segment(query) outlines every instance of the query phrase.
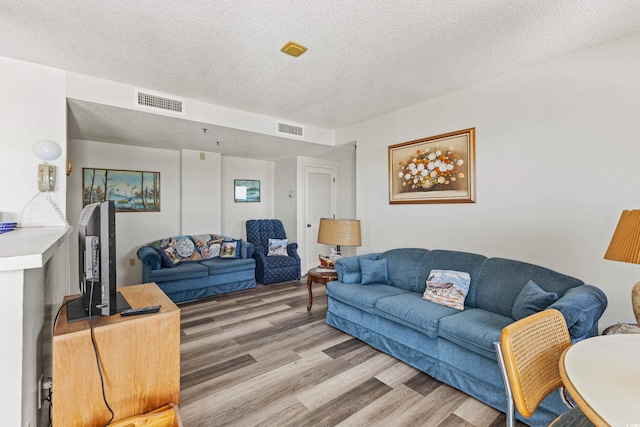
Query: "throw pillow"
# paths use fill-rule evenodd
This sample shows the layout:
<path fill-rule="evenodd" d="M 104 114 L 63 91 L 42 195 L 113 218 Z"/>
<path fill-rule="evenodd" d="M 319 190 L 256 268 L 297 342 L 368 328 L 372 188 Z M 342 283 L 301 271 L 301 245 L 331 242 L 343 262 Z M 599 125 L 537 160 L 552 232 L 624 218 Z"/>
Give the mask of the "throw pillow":
<path fill-rule="evenodd" d="M 384 259 L 378 260 L 360 259 L 360 268 L 362 277 L 361 282 L 362 285 L 373 284 L 373 283 L 391 285 L 388 275 L 388 265 L 387 260 L 385 257 Z"/>
<path fill-rule="evenodd" d="M 268 251 L 267 256 L 288 256 L 287 250 L 288 240 L 286 239 L 269 239 L 268 244 Z"/>
<path fill-rule="evenodd" d="M 227 259 L 240 258 L 240 250 L 241 240 L 232 240 L 230 241 L 224 241 L 221 243 L 220 252 L 219 258 Z"/>
<path fill-rule="evenodd" d="M 173 268 L 182 262 L 199 260 L 200 256 L 199 252 L 195 251 L 195 247 L 194 243 L 189 236 L 176 236 L 152 242 L 149 245 L 155 249 L 161 257 L 163 266 L 166 267 Z"/>
<path fill-rule="evenodd" d="M 545 291 L 534 282 L 529 280 L 516 298 L 512 311 L 512 319 L 519 320 L 535 313 L 542 311 L 558 300 L 558 295 L 555 293 Z"/>
<path fill-rule="evenodd" d="M 426 288 L 423 294 L 423 299 L 459 310 L 464 310 L 464 301 L 469 289 L 471 279 L 469 273 L 449 270 L 432 270 L 429 275 L 426 282 Z"/>
<path fill-rule="evenodd" d="M 200 254 L 200 259 L 209 259 L 214 258 L 219 256 L 220 250 L 220 243 L 223 239 L 215 235 L 207 234 L 202 235 L 197 235 L 191 236 L 195 246 L 195 250 Z"/>

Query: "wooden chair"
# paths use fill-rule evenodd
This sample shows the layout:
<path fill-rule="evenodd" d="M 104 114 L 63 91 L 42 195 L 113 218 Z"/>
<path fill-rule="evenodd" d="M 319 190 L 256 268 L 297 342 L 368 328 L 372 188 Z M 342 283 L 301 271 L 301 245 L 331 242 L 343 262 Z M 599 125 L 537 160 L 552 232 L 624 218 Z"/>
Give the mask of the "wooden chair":
<path fill-rule="evenodd" d="M 183 427 L 183 425 L 178 405 L 171 403 L 155 410 L 142 415 L 134 416 L 109 424 L 112 427 Z"/>
<path fill-rule="evenodd" d="M 525 418 L 530 418 L 543 399 L 555 390 L 559 389 L 564 402 L 571 409 L 558 417 L 550 424 L 556 427 L 565 426 L 594 426 L 585 415 L 567 399 L 559 371 L 559 360 L 563 351 L 571 345 L 570 335 L 564 317 L 559 311 L 551 309 L 537 313 L 506 326 L 501 333 L 501 341 L 494 343 L 499 364 L 501 368 L 507 399 L 507 426 L 511 427 L 515 425 L 515 408 Z"/>

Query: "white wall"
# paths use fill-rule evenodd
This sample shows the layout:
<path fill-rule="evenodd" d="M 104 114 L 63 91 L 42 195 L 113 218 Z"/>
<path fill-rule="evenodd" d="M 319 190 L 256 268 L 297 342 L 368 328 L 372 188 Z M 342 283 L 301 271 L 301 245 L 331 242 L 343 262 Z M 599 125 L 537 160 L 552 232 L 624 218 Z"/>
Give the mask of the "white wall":
<path fill-rule="evenodd" d="M 640 207 L 639 191 L 640 123 L 640 81 L 636 72 L 640 67 L 640 36 L 634 36 L 418 105 L 337 132 L 338 141 L 357 141 L 357 211 L 363 227 L 363 253 L 398 247 L 418 247 L 460 250 L 511 258 L 539 264 L 582 279 L 603 289 L 609 298 L 609 305 L 600 327 L 620 321 L 634 321 L 630 306 L 630 289 L 640 275 L 640 266 L 603 260 L 603 256 L 622 210 Z M 389 145 L 470 127 L 476 127 L 477 161 L 477 204 L 388 205 L 387 149 Z"/>
<path fill-rule="evenodd" d="M 58 183 L 51 197 L 63 209 L 66 202 L 66 184 L 64 178 L 64 167 L 66 159 L 66 129 L 65 76 L 63 71 L 0 57 L 0 144 L 2 151 L 0 158 L 0 221 L 17 221 L 21 212 L 38 191 L 36 177 L 37 166 L 40 161 L 32 152 L 32 144 L 41 138 L 55 140 L 63 148 L 60 158 L 50 163 L 58 167 Z M 15 360 L 22 361 L 22 370 L 14 373 L 18 378 L 22 377 L 22 388 L 13 387 L 14 382 L 3 378 L 6 390 L 0 392 L 0 410 L 7 424 L 19 426 L 34 425 L 45 418 L 46 410 L 38 416 L 36 386 L 35 380 L 42 374 L 51 374 L 45 356 L 51 352 L 51 331 L 50 327 L 51 311 L 58 308 L 65 285 L 64 279 L 57 275 L 48 276 L 46 283 L 42 269 L 33 269 L 24 273 L 24 279 L 20 278 L 14 283 L 25 283 L 21 289 L 10 288 L 15 293 L 6 295 L 2 311 L 2 319 L 21 318 L 22 324 L 11 322 L 4 325 L 5 331 L 22 337 L 18 346 L 4 345 L 0 352 L 0 363 L 12 366 Z M 64 223 L 47 204 L 37 219 L 41 225 L 59 225 Z M 64 259 L 56 256 L 45 268 L 57 271 L 64 269 Z M 3 278 L 23 275 L 22 269 L 4 273 Z"/>
<path fill-rule="evenodd" d="M 287 237 L 290 242 L 298 242 L 297 237 L 297 203 L 298 193 L 297 162 L 295 158 L 279 160 L 275 164 L 275 197 L 274 218 L 280 219 L 284 226 Z"/>
<path fill-rule="evenodd" d="M 82 209 L 82 168 L 97 168 L 150 171 L 160 171 L 160 179 L 161 197 L 160 201 L 161 211 L 145 213 L 135 212 L 116 212 L 117 286 L 137 285 L 141 280 L 141 268 L 136 252 L 144 244 L 161 238 L 180 234 L 180 151 L 153 149 L 91 141 L 70 139 L 69 144 L 69 156 L 75 171 L 67 178 L 68 190 L 68 201 L 67 210 L 70 223 L 76 226 Z M 71 293 L 78 293 L 77 240 L 71 238 Z M 135 265 L 130 267 L 130 260 L 134 260 Z"/>
<path fill-rule="evenodd" d="M 181 150 L 181 175 L 182 179 L 181 206 L 181 234 L 203 234 L 220 232 L 222 223 L 221 192 L 221 154 L 190 150 Z"/>
<path fill-rule="evenodd" d="M 65 80 L 63 71 L 6 58 L 0 57 L 0 74 L 2 78 L 0 85 L 0 144 L 2 151 L 0 158 L 0 221 L 18 221 L 20 213 L 38 192 L 37 179 L 37 165 L 42 162 L 32 152 L 33 143 L 41 139 L 49 139 L 58 143 L 62 149 L 62 154 L 57 160 L 47 162 L 57 166 L 57 183 L 55 191 L 51 193 L 53 199 L 61 208 L 65 207 L 66 185 L 64 175 L 66 160 L 66 123 Z M 40 218 L 42 225 L 63 225 L 54 210 L 47 209 Z"/>
<path fill-rule="evenodd" d="M 226 235 L 239 238 L 246 239 L 246 233 L 245 224 L 248 219 L 274 218 L 274 162 L 268 161 L 222 156 L 222 199 L 218 202 L 222 205 L 223 219 L 221 232 Z M 234 202 L 234 179 L 251 180 L 259 180 L 261 187 L 261 202 Z"/>

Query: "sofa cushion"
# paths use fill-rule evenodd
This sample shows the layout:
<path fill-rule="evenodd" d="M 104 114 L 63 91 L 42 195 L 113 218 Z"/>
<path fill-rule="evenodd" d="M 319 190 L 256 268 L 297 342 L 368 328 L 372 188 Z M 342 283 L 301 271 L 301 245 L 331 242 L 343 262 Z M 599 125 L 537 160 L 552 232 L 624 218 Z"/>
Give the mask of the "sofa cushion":
<path fill-rule="evenodd" d="M 459 310 L 463 310 L 465 298 L 468 292 L 470 281 L 470 275 L 465 272 L 461 272 L 450 270 L 432 270 L 426 282 L 426 288 L 423 295 L 423 299 Z"/>
<path fill-rule="evenodd" d="M 372 314 L 374 313 L 374 307 L 378 299 L 390 296 L 408 293 L 404 290 L 393 286 L 380 284 L 363 285 L 361 284 L 346 284 L 335 281 L 327 283 L 327 287 L 326 294 L 342 302 L 356 307 Z"/>
<path fill-rule="evenodd" d="M 361 280 L 361 285 L 367 285 L 377 283 L 387 285 L 391 285 L 388 274 L 388 266 L 387 259 L 376 260 L 360 259 L 360 268 L 362 277 Z"/>
<path fill-rule="evenodd" d="M 215 258 L 199 262 L 199 264 L 207 267 L 209 275 L 213 275 L 246 270 L 255 268 L 255 260 L 251 258 L 246 259 L 242 258 L 234 259 Z"/>
<path fill-rule="evenodd" d="M 473 352 L 492 359 L 496 357 L 493 343 L 500 341 L 500 335 L 503 328 L 514 321 L 510 316 L 505 316 L 478 308 L 469 308 L 461 312 L 456 311 L 456 314 L 441 319 L 439 323 L 438 335 L 443 338 Z"/>
<path fill-rule="evenodd" d="M 281 268 L 294 267 L 298 266 L 298 259 L 293 257 L 287 256 L 276 255 L 274 256 L 270 256 L 266 258 L 266 263 L 270 269 L 275 268 Z"/>
<path fill-rule="evenodd" d="M 425 287 L 425 281 L 429 271 L 424 273 L 421 267 L 424 263 L 425 256 L 429 251 L 425 249 L 407 248 L 400 248 L 387 251 L 378 255 L 378 259 L 388 259 L 388 266 L 389 278 L 392 284 L 397 287 L 405 290 L 422 293 Z"/>
<path fill-rule="evenodd" d="M 534 282 L 530 280 L 525 285 L 515 300 L 512 310 L 512 319 L 519 320 L 536 313 L 542 311 L 558 299 L 558 295 L 553 292 L 547 292 L 542 289 Z"/>
<path fill-rule="evenodd" d="M 206 277 L 209 275 L 207 267 L 199 264 L 200 263 L 183 263 L 171 268 L 163 268 L 156 270 L 151 270 L 149 279 L 152 281 L 160 282 L 172 280 L 195 279 L 194 278 Z"/>
<path fill-rule="evenodd" d="M 422 299 L 420 294 L 413 292 L 407 292 L 402 294 L 386 297 L 378 299 L 375 305 L 375 313 L 381 316 L 412 328 L 427 335 L 432 338 L 438 337 L 438 324 L 441 318 L 460 312 L 458 310 Z"/>
<path fill-rule="evenodd" d="M 485 261 L 478 279 L 476 295 L 476 307 L 506 316 L 511 317 L 514 303 L 521 290 L 530 279 L 544 290 L 548 292 L 556 292 L 560 298 L 567 290 L 584 284 L 581 280 L 535 265 L 522 262 L 500 258 L 492 258 Z"/>

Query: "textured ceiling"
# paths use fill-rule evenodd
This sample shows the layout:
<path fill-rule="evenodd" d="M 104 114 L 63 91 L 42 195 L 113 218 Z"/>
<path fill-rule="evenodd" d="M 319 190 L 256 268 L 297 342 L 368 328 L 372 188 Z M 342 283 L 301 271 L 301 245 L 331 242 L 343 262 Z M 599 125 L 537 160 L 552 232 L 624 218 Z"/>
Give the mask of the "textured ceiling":
<path fill-rule="evenodd" d="M 46 65 L 223 106 L 326 129 L 337 129 L 451 92 L 640 31 L 640 0 L 470 0 L 466 1 L 332 0 L 248 0 L 170 1 L 148 0 L 55 0 L 0 0 L 0 55 Z M 280 53 L 280 46 L 292 39 L 310 48 L 298 59 Z"/>

